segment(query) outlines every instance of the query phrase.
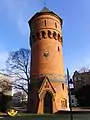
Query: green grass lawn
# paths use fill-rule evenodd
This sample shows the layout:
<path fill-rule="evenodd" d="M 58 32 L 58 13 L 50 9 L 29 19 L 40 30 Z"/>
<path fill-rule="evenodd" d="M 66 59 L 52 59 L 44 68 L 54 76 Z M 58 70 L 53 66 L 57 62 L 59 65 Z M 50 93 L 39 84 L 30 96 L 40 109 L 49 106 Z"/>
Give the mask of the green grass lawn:
<path fill-rule="evenodd" d="M 54 115 L 38 115 L 24 114 L 19 115 L 21 116 L 13 117 L 8 117 L 0 118 L 0 120 L 70 120 L 70 115 L 68 114 Z M 74 119 L 72 120 L 90 120 L 90 114 L 75 114 L 73 115 Z"/>

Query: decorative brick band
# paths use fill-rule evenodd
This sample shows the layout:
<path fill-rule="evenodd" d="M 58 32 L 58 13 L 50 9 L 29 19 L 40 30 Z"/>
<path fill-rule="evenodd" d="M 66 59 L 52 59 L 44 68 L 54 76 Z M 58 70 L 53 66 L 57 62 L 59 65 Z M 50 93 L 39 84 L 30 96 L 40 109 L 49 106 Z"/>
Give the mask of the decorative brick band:
<path fill-rule="evenodd" d="M 31 81 L 32 83 L 36 82 L 34 83 L 38 82 L 37 79 L 39 80 L 41 78 L 45 76 L 47 76 L 50 80 L 54 82 L 55 81 L 66 83 L 66 76 L 65 75 L 57 74 L 41 74 L 38 76 L 33 76 L 31 77 Z"/>
<path fill-rule="evenodd" d="M 46 74 L 41 74 L 37 76 L 38 75 L 32 75 L 32 78 L 35 77 L 33 78 L 37 77 L 50 76 L 54 77 L 54 76 L 62 78 L 64 78 L 65 80 L 66 76 L 64 75 L 51 73 L 44 73 Z"/>
<path fill-rule="evenodd" d="M 37 40 L 41 40 L 43 38 L 48 38 L 52 39 L 52 38 L 59 41 L 59 42 L 63 43 L 63 40 L 62 36 L 59 32 L 48 30 L 41 30 L 43 31 L 38 31 L 35 33 L 31 33 L 31 39 L 33 43 L 37 41 Z"/>

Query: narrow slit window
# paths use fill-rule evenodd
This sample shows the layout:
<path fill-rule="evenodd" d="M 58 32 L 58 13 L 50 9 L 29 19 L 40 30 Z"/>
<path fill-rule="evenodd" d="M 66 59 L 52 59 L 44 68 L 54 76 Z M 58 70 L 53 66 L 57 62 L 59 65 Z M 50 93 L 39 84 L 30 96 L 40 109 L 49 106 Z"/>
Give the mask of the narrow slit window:
<path fill-rule="evenodd" d="M 46 20 L 44 20 L 45 25 L 46 27 Z"/>
<path fill-rule="evenodd" d="M 62 82 L 62 88 L 64 91 L 64 84 Z"/>
<path fill-rule="evenodd" d="M 57 28 L 57 23 L 55 21 L 55 28 Z"/>
<path fill-rule="evenodd" d="M 58 47 L 58 51 L 60 51 L 59 45 Z"/>

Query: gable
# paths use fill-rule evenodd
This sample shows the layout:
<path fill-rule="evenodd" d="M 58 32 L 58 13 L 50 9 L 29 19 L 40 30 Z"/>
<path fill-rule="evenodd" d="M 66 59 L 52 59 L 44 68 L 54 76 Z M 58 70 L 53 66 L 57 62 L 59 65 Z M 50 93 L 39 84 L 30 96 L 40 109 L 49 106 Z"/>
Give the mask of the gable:
<path fill-rule="evenodd" d="M 48 92 L 48 90 L 52 92 L 52 94 L 56 93 L 56 91 L 55 91 L 53 86 L 48 77 L 46 76 L 45 76 L 40 88 L 38 92 L 39 94 L 39 95 L 43 92 L 47 90 Z"/>

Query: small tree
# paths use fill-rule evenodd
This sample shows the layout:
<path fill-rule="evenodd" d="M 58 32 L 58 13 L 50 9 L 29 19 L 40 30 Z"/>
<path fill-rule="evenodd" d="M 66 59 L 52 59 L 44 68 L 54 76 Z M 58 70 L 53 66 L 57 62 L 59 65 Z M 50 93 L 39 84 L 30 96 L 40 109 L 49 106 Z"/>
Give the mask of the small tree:
<path fill-rule="evenodd" d="M 90 71 L 89 70 L 89 68 L 87 67 L 84 67 L 80 68 L 78 72 L 81 73 Z"/>
<path fill-rule="evenodd" d="M 2 76 L 0 78 L 0 111 L 2 112 L 6 112 L 6 110 L 11 106 L 7 104 L 12 100 L 12 98 L 11 94 L 7 95 L 9 94 L 6 94 L 12 90 L 12 87 L 10 79 L 9 80 L 10 76 L 8 79 L 8 76 L 2 74 Z"/>

